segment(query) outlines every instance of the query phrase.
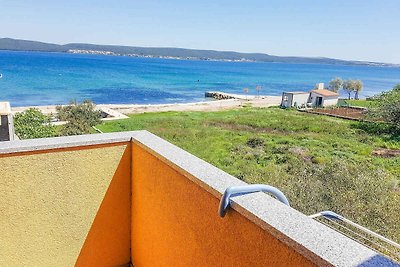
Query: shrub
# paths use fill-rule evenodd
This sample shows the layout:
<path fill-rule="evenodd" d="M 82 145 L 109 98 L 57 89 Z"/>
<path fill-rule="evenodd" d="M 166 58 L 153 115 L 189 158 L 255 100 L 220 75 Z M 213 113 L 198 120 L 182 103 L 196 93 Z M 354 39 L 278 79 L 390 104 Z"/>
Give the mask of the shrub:
<path fill-rule="evenodd" d="M 50 118 L 42 113 L 39 109 L 35 108 L 31 108 L 25 111 L 15 114 L 14 119 L 14 125 L 16 133 L 20 139 L 28 139 L 39 138 L 52 137 L 57 135 L 55 126 L 50 124 Z"/>
<path fill-rule="evenodd" d="M 294 166 L 288 171 L 289 175 L 284 179 L 278 177 L 270 182 L 285 192 L 293 207 L 307 214 L 312 214 L 324 210 L 332 210 L 356 222 L 395 240 L 400 240 L 400 224 L 398 224 L 398 214 L 400 213 L 399 196 L 397 192 L 397 181 L 385 171 L 375 169 L 370 166 L 360 166 L 344 163 L 338 160 L 334 160 L 323 165 Z"/>
<path fill-rule="evenodd" d="M 391 91 L 383 93 L 376 98 L 376 106 L 371 110 L 370 114 L 374 117 L 376 117 L 383 120 L 391 125 L 395 133 L 400 134 L 400 85 L 398 85 L 391 90 Z"/>
<path fill-rule="evenodd" d="M 89 100 L 86 100 L 80 104 L 75 101 L 66 106 L 57 106 L 57 112 L 58 119 L 63 121 L 67 121 L 67 123 L 61 126 L 60 131 L 61 135 L 74 135 L 87 134 L 91 132 L 91 127 L 101 123 L 101 111 L 95 109 L 95 105 Z"/>
<path fill-rule="evenodd" d="M 250 138 L 247 142 L 246 144 L 250 147 L 253 148 L 261 147 L 264 146 L 264 140 L 259 138 Z"/>

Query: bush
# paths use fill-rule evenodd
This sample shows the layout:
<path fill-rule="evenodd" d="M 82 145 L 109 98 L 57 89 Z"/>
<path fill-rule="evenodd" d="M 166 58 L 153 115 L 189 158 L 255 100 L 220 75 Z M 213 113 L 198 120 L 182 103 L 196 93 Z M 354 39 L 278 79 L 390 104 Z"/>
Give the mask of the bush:
<path fill-rule="evenodd" d="M 398 188 L 397 181 L 385 171 L 375 169 L 370 166 L 360 166 L 344 163 L 338 160 L 334 160 L 322 165 L 294 166 L 289 170 L 285 180 L 281 177 L 277 177 L 270 183 L 281 189 L 287 196 L 293 207 L 307 214 L 312 214 L 324 210 L 332 210 L 340 214 L 385 236 L 387 236 L 395 240 L 400 240 L 400 225 L 398 222 L 398 215 L 400 211 Z"/>
<path fill-rule="evenodd" d="M 250 147 L 252 148 L 263 147 L 264 145 L 264 140 L 259 138 L 250 138 L 247 142 L 246 144 Z"/>
<path fill-rule="evenodd" d="M 55 126 L 50 124 L 50 118 L 42 113 L 39 109 L 35 108 L 31 108 L 25 111 L 15 114 L 14 119 L 14 125 L 16 133 L 20 139 L 28 139 L 39 138 L 52 137 L 57 135 Z"/>
<path fill-rule="evenodd" d="M 391 90 L 391 91 L 383 93 L 376 98 L 376 106 L 372 109 L 370 113 L 372 116 L 383 120 L 391 125 L 394 132 L 400 135 L 400 85 L 398 85 Z"/>
<path fill-rule="evenodd" d="M 91 132 L 91 127 L 101 123 L 101 111 L 95 109 L 95 105 L 89 100 L 86 100 L 80 104 L 75 101 L 66 106 L 57 106 L 57 113 L 58 119 L 63 121 L 67 121 L 67 123 L 61 126 L 60 131 L 61 135 L 74 135 L 87 134 Z"/>

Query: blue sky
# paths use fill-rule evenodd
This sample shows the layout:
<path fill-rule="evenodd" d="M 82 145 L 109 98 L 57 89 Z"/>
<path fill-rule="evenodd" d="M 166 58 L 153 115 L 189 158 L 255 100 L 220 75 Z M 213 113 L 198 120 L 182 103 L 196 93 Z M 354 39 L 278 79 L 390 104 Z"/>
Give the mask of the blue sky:
<path fill-rule="evenodd" d="M 116 0 L 112 1 L 98 0 L 70 0 L 66 1 L 32 0 L 0 0 L 0 37 L 10 37 L 58 43 L 83 42 L 102 44 L 114 44 L 138 46 L 176 47 L 239 51 L 240 52 L 258 52 L 288 56 L 320 56 L 347 59 L 400 63 L 400 0 L 346 0 L 289 0 L 285 1 L 251 0 L 238 1 L 234 0 L 203 0 L 199 1 L 183 0 L 146 0 L 138 1 Z"/>

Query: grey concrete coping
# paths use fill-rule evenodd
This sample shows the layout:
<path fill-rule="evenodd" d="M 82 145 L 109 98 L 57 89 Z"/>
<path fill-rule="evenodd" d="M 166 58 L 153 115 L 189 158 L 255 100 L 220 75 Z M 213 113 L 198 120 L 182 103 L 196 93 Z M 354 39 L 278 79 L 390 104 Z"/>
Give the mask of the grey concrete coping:
<path fill-rule="evenodd" d="M 232 208 L 316 264 L 322 266 L 400 266 L 400 265 L 355 241 L 343 235 L 296 210 L 283 204 L 277 200 L 264 193 L 256 193 L 251 195 L 239 196 L 232 198 Z M 87 135 L 67 137 L 50 138 L 4 142 L 0 143 L 0 154 L 8 154 L 12 153 L 43 150 L 116 143 L 131 141 L 139 145 L 173 168 L 184 174 L 188 178 L 219 199 L 227 187 L 238 185 L 245 185 L 246 183 L 232 176 L 187 152 L 156 136 L 146 131 L 127 132 Z M 215 213 L 218 213 L 218 206 L 215 206 Z M 225 217 L 220 220 L 230 219 Z"/>
<path fill-rule="evenodd" d="M 107 144 L 117 143 L 124 142 L 128 142 L 132 140 L 135 136 L 142 131 L 134 131 L 132 132 L 124 132 L 112 133 L 96 134 L 73 136 L 63 137 L 45 138 L 24 140 L 20 140 L 4 142 L 0 142 L 0 154 L 18 153 L 20 152 L 37 151 L 53 149 L 60 149 L 65 148 L 85 146 Z"/>

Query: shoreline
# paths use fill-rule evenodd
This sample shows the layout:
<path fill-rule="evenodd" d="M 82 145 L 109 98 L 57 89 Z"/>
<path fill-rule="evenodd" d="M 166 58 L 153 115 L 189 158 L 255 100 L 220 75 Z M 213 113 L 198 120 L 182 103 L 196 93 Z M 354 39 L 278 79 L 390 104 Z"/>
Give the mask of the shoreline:
<path fill-rule="evenodd" d="M 26 50 L 11 49 L 2 47 L 0 51 L 21 52 L 55 53 L 75 55 L 111 56 L 118 57 L 143 58 L 175 60 L 213 61 L 215 62 L 250 63 L 268 63 L 301 64 L 312 64 L 335 65 L 356 66 L 389 67 L 400 68 L 400 63 L 379 62 L 366 60 L 339 59 L 335 58 L 325 58 L 301 56 L 279 56 L 260 53 L 264 56 L 268 56 L 273 58 L 268 60 L 262 59 L 257 59 L 246 57 L 254 53 L 247 53 L 232 51 L 219 51 L 183 48 L 172 48 L 193 51 L 201 51 L 223 53 L 229 52 L 236 54 L 243 54 L 238 58 L 223 58 L 211 57 L 206 55 L 202 56 L 186 55 L 177 56 L 172 54 L 170 55 L 152 54 L 115 52 L 112 47 L 118 47 L 120 46 L 106 45 L 107 50 L 95 47 L 84 49 L 73 47 L 57 50 L 36 49 Z M 171 49 L 167 47 L 145 47 L 125 46 L 129 48 L 150 49 Z M 288 60 L 295 57 L 301 61 Z M 67 46 L 71 44 L 60 45 L 56 44 L 51 45 Z M 18 41 L 25 41 L 27 40 L 12 39 Z M 94 44 L 85 44 L 91 46 L 89 45 L 99 46 Z M 9 38 L 0 38 L 0 39 L 11 39 Z"/>
<path fill-rule="evenodd" d="M 263 107 L 278 106 L 281 101 L 281 96 L 261 96 L 259 97 L 250 95 L 245 97 L 240 98 L 219 100 L 203 101 L 187 103 L 159 104 L 95 104 L 97 108 L 110 115 L 110 118 L 105 118 L 105 120 L 128 118 L 126 115 L 153 112 L 182 111 L 218 111 L 239 108 L 245 105 L 250 105 L 254 107 Z M 56 113 L 56 107 L 60 105 L 45 105 L 41 106 L 10 107 L 13 114 L 24 111 L 30 108 L 38 108 L 43 113 L 47 115 Z"/>

